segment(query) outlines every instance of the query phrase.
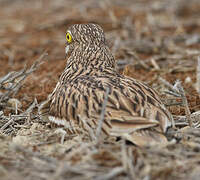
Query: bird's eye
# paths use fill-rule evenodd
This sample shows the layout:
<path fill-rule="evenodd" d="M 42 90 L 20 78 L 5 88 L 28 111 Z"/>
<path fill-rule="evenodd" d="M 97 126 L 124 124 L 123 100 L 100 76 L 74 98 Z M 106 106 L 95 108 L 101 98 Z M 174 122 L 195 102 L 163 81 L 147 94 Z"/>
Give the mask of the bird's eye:
<path fill-rule="evenodd" d="M 71 43 L 72 39 L 72 37 L 70 33 L 68 31 L 66 34 L 66 39 L 68 43 Z"/>

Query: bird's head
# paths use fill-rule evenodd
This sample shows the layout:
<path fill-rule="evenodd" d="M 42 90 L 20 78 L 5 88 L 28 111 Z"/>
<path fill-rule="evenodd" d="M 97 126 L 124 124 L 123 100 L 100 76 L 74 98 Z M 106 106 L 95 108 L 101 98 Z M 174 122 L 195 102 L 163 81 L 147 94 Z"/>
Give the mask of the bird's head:
<path fill-rule="evenodd" d="M 67 41 L 65 50 L 66 52 L 66 54 L 73 51 L 76 47 L 76 46 L 83 45 L 89 45 L 100 46 L 103 44 L 105 44 L 105 36 L 103 30 L 99 25 L 90 23 L 91 24 L 75 24 L 69 27 L 66 33 L 66 41 Z"/>

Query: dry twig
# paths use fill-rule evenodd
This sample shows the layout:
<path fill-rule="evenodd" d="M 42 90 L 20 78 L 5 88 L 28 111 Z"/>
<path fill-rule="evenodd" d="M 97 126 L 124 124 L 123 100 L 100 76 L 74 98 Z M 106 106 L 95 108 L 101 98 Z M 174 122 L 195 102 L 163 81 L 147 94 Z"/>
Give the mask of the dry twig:
<path fill-rule="evenodd" d="M 96 133 L 97 139 L 98 142 L 99 138 L 101 131 L 103 123 L 106 110 L 106 107 L 108 99 L 108 95 L 110 90 L 108 86 L 106 89 L 104 102 L 102 106 L 102 109 L 98 125 Z"/>
<path fill-rule="evenodd" d="M 185 110 L 186 115 L 187 119 L 188 122 L 190 127 L 192 127 L 193 123 L 192 122 L 191 113 L 189 108 L 187 99 L 183 88 L 180 81 L 177 81 L 176 84 L 177 87 L 181 96 L 183 104 L 184 104 Z"/>
<path fill-rule="evenodd" d="M 45 56 L 48 55 L 45 51 L 35 62 L 30 68 L 26 70 L 26 67 L 22 70 L 18 72 L 12 72 L 8 74 L 2 78 L 0 80 L 0 88 L 8 90 L 0 97 L 0 102 L 4 101 L 9 98 L 12 94 L 16 94 L 21 86 L 22 81 L 30 74 L 36 70 L 43 62 L 44 61 L 42 61 Z M 6 88 L 3 86 L 6 84 L 10 84 L 10 86 Z"/>
<path fill-rule="evenodd" d="M 200 93 L 200 56 L 198 56 L 197 65 L 197 71 L 196 75 L 197 83 L 196 84 L 197 92 Z"/>

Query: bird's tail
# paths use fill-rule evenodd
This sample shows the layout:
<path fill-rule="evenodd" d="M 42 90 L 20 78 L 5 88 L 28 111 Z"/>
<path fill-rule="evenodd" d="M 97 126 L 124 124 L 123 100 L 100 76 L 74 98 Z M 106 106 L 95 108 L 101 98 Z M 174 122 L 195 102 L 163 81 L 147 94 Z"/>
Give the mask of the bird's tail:
<path fill-rule="evenodd" d="M 123 135 L 125 139 L 129 141 L 138 146 L 142 147 L 152 145 L 164 144 L 168 142 L 167 139 L 164 134 L 157 131 L 153 129 L 147 129 L 149 130 L 142 129 L 144 130 L 139 130 L 129 134 L 128 133 Z"/>

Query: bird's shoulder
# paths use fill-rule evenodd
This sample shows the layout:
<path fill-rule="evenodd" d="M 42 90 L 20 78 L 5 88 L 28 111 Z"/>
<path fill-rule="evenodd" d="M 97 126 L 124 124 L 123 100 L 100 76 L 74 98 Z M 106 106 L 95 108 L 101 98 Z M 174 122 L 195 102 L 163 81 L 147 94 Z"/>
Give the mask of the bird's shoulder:
<path fill-rule="evenodd" d="M 88 117 L 96 116 L 98 120 L 98 117 L 101 112 L 102 106 L 104 102 L 106 89 L 109 88 L 108 99 L 106 110 L 106 117 L 113 125 L 115 127 L 126 125 L 131 127 L 131 124 L 138 124 L 138 120 L 140 123 L 138 127 L 142 128 L 160 125 L 162 131 L 165 132 L 167 127 L 171 125 L 171 118 L 170 114 L 161 101 L 157 92 L 147 85 L 137 80 L 121 75 L 114 71 L 106 70 L 102 72 L 96 72 L 88 74 L 83 74 L 78 76 L 67 83 L 59 82 L 58 83 L 53 93 L 52 97 L 52 101 L 58 108 L 58 106 L 62 109 L 65 100 L 69 106 L 72 105 L 75 111 L 79 112 L 79 115 L 83 113 Z"/>

